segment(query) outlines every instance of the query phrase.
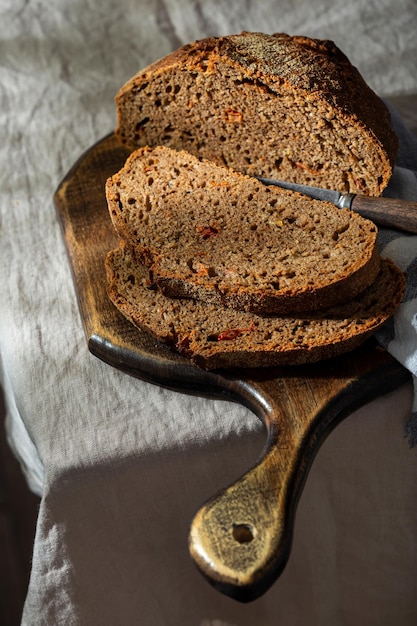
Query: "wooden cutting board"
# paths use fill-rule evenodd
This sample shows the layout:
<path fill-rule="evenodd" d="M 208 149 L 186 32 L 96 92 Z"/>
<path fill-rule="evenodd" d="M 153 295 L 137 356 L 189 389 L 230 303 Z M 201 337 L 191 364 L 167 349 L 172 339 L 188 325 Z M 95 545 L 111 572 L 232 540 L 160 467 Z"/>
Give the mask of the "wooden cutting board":
<path fill-rule="evenodd" d="M 409 379 L 409 372 L 372 340 L 348 355 L 314 365 L 293 367 L 209 372 L 203 371 L 129 324 L 107 299 L 104 260 L 108 251 L 118 244 L 108 213 L 104 190 L 105 180 L 122 166 L 129 153 L 117 143 L 113 133 L 100 141 L 84 154 L 61 183 L 54 197 L 68 252 L 89 350 L 105 362 L 131 375 L 175 390 L 236 401 L 250 408 L 266 424 L 267 440 L 259 462 L 240 479 L 205 503 L 192 521 L 189 539 L 190 553 L 200 571 L 218 590 L 245 603 L 262 595 L 279 576 L 289 557 L 296 506 L 313 459 L 325 437 L 343 419 L 361 405 L 382 394 L 392 390 Z"/>

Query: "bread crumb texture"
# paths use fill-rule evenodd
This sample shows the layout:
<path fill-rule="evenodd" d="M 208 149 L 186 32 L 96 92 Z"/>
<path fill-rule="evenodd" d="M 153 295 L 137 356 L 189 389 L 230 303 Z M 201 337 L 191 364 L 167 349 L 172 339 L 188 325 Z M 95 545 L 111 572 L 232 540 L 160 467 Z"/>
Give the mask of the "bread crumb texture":
<path fill-rule="evenodd" d="M 353 350 L 385 323 L 403 299 L 405 278 L 392 262 L 378 257 L 376 225 L 354 213 L 277 187 L 262 185 L 254 176 L 279 179 L 378 197 L 389 182 L 398 146 L 387 107 L 333 42 L 298 36 L 244 32 L 236 35 L 194 41 L 147 67 L 126 83 L 116 96 L 118 123 L 115 136 L 132 151 L 123 168 L 106 182 L 106 195 L 111 218 L 121 245 L 107 255 L 106 266 L 109 299 L 132 324 L 205 369 L 278 366 L 313 362 Z"/>
<path fill-rule="evenodd" d="M 377 229 L 373 223 L 348 210 L 341 210 L 330 203 L 312 200 L 308 197 L 272 186 L 265 186 L 257 180 L 198 158 L 184 151 L 178 152 L 165 147 L 139 149 L 131 154 L 122 170 L 107 181 L 106 190 L 110 214 L 117 233 L 134 248 L 137 260 L 149 267 L 149 277 L 165 295 L 198 299 L 211 303 L 259 313 L 281 313 L 321 309 L 355 296 L 373 282 L 379 270 L 379 257 L 377 249 Z"/>
<path fill-rule="evenodd" d="M 144 266 L 138 263 L 130 247 L 121 241 L 120 247 L 109 253 L 106 262 L 109 297 L 125 317 L 136 326 L 192 360 L 199 366 L 206 369 L 238 367 L 260 367 L 307 363 L 336 356 L 355 348 L 374 332 L 391 316 L 403 297 L 405 286 L 404 276 L 389 260 L 382 260 L 379 273 L 373 284 L 358 296 L 339 306 L 333 307 L 321 312 L 298 315 L 260 315 L 217 306 L 196 300 L 168 298 L 149 283 L 148 272 Z"/>
<path fill-rule="evenodd" d="M 165 145 L 178 150 L 182 149 L 244 173 L 337 189 L 346 192 L 380 195 L 389 181 L 399 142 L 391 128 L 389 113 L 384 103 L 367 85 L 357 70 L 333 42 L 283 34 L 243 33 L 235 35 L 201 40 L 187 45 L 144 69 L 125 84 L 116 96 L 118 123 L 116 134 L 122 143 L 130 147 Z"/>

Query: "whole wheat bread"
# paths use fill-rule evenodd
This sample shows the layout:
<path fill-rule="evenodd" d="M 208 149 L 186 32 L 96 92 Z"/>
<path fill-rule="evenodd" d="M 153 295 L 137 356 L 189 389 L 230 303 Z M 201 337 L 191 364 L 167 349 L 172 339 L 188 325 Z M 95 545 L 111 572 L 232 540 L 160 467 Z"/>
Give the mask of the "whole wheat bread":
<path fill-rule="evenodd" d="M 389 113 L 384 103 L 367 85 L 357 70 L 333 42 L 283 34 L 270 35 L 244 32 L 237 35 L 205 39 L 187 45 L 142 70 L 122 87 L 116 97 L 118 116 L 117 136 L 122 143 L 134 148 L 146 145 L 167 145 L 176 149 L 182 149 L 248 174 L 274 178 L 337 189 L 341 191 L 380 195 L 390 179 L 398 142 L 391 128 Z"/>
<path fill-rule="evenodd" d="M 258 180 L 199 159 L 184 151 L 178 152 L 165 147 L 139 149 L 131 154 L 123 168 L 107 181 L 106 190 L 110 214 L 117 233 L 134 247 L 138 260 L 149 267 L 150 279 L 168 296 L 198 298 L 207 302 L 249 311 L 283 313 L 318 309 L 339 303 L 358 294 L 374 280 L 378 272 L 377 229 L 373 223 L 346 209 L 342 211 L 330 203 L 315 201 L 303 195 L 261 184 Z"/>
<path fill-rule="evenodd" d="M 122 241 L 119 248 L 109 253 L 106 260 L 109 297 L 122 314 L 137 327 L 189 358 L 201 367 L 208 369 L 238 367 L 261 367 L 307 363 L 339 355 L 355 348 L 374 332 L 391 316 L 403 297 L 405 282 L 403 274 L 389 261 L 383 259 L 379 273 L 374 283 L 358 297 L 321 313 L 306 314 L 299 316 L 263 316 L 216 306 L 193 300 L 167 298 L 157 290 L 150 288 L 146 268 L 138 264 L 132 250 Z"/>

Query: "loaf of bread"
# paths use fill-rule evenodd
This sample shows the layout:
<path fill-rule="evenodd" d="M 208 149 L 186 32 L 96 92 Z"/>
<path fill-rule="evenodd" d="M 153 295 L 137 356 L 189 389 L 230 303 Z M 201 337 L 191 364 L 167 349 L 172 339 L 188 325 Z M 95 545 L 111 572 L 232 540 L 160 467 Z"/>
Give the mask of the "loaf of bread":
<path fill-rule="evenodd" d="M 345 192 L 380 195 L 390 179 L 398 142 L 391 128 L 389 112 L 383 102 L 367 85 L 357 70 L 333 42 L 283 34 L 270 35 L 244 32 L 237 35 L 206 39 L 189 44 L 142 70 L 122 87 L 116 97 L 118 120 L 116 134 L 122 143 L 132 148 L 148 145 L 166 145 L 178 150 L 182 149 L 244 173 L 330 188 Z"/>
<path fill-rule="evenodd" d="M 177 299 L 167 298 L 149 284 L 146 268 L 138 264 L 131 250 L 123 241 L 119 248 L 109 253 L 106 260 L 109 297 L 122 314 L 137 327 L 189 358 L 199 366 L 205 369 L 240 367 L 260 367 L 308 363 L 342 354 L 355 348 L 374 332 L 391 316 L 403 297 L 405 285 L 403 274 L 389 261 L 382 259 L 380 271 L 374 283 L 358 297 L 324 312 L 292 316 L 262 316 L 220 307 L 189 299 Z"/>
<path fill-rule="evenodd" d="M 183 151 L 179 152 L 165 147 L 138 149 L 129 156 L 123 168 L 106 182 L 106 191 L 110 215 L 118 235 L 134 247 L 138 260 L 149 267 L 150 278 L 166 296 L 197 298 L 210 303 L 261 313 L 282 313 L 321 309 L 355 296 L 375 280 L 379 267 L 377 229 L 373 223 L 346 209 L 341 210 L 331 203 L 312 200 L 306 196 L 271 186 L 265 186 L 256 179 L 203 160 Z"/>

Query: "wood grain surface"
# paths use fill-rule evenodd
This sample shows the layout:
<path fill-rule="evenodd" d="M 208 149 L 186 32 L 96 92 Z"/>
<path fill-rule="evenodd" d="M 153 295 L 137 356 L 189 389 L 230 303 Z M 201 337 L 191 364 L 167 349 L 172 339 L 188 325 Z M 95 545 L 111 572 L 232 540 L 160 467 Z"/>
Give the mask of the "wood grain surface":
<path fill-rule="evenodd" d="M 294 516 L 303 485 L 314 457 L 327 434 L 356 408 L 377 396 L 394 389 L 409 378 L 409 373 L 372 340 L 348 355 L 314 365 L 295 367 L 206 372 L 129 324 L 107 299 L 104 260 L 107 252 L 118 243 L 108 213 L 104 190 L 105 179 L 123 165 L 127 153 L 110 134 L 86 152 L 74 166 L 57 189 L 55 201 L 63 231 L 78 297 L 80 311 L 90 351 L 108 364 L 136 377 L 177 390 L 213 397 L 222 397 L 245 404 L 266 424 L 267 440 L 259 462 L 241 478 L 201 507 L 191 524 L 189 543 L 190 553 L 200 571 L 218 590 L 242 602 L 251 601 L 264 593 L 281 573 L 290 554 Z"/>

